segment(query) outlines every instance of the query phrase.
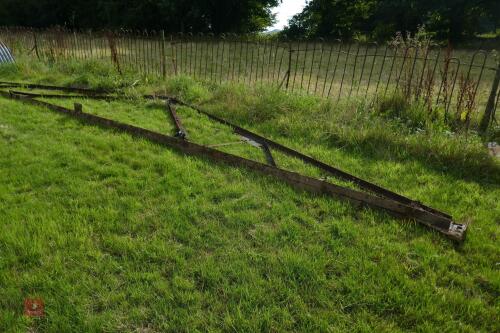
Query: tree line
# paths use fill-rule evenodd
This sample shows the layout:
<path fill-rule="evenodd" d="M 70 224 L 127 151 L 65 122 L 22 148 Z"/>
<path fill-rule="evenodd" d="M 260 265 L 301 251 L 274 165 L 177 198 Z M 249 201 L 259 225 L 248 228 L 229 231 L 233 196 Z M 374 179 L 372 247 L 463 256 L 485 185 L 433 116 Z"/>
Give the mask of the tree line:
<path fill-rule="evenodd" d="M 313 38 L 322 37 L 349 39 L 361 35 L 373 40 L 385 40 L 399 32 L 405 32 L 416 33 L 422 26 L 434 39 L 443 40 L 458 41 L 473 37 L 479 33 L 496 32 L 500 25 L 500 0 L 310 0 L 302 12 L 292 18 L 284 32 L 289 37 Z"/>
<path fill-rule="evenodd" d="M 241 33 L 262 31 L 273 23 L 274 17 L 271 12 L 272 8 L 278 5 L 280 0 L 70 0 L 0 0 L 0 26 L 21 26 L 42 27 L 61 26 L 69 28 L 88 29 L 118 29 L 122 28 L 133 29 L 161 29 L 172 32 L 205 32 L 222 33 L 226 32 Z"/>
<path fill-rule="evenodd" d="M 71 0 L 0 0 L 0 26 L 20 26 L 43 27 L 61 26 L 69 28 L 88 29 L 133 29 L 164 30 L 170 32 L 252 33 L 262 31 L 273 24 L 274 16 L 271 10 L 282 2 L 282 0 Z M 341 38 L 346 40 L 360 35 L 372 40 L 384 40 L 394 36 L 396 32 L 416 32 L 422 25 L 435 39 L 457 41 L 472 37 L 479 33 L 496 32 L 500 27 L 500 0 L 308 0 L 303 11 L 292 18 L 282 34 L 292 38 Z"/>

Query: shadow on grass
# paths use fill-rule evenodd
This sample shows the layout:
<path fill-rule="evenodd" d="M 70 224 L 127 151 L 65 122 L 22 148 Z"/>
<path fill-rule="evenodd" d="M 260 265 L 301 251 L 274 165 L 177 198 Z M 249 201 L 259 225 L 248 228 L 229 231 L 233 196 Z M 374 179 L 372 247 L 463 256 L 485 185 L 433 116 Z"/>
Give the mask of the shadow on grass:
<path fill-rule="evenodd" d="M 395 139 L 388 136 L 372 133 L 368 133 L 359 138 L 354 142 L 346 139 L 337 134 L 331 134 L 325 141 L 328 146 L 337 148 L 341 146 L 346 150 L 360 156 L 364 159 L 375 160 L 385 160 L 389 159 L 401 162 L 412 160 L 420 162 L 423 167 L 431 171 L 444 173 L 457 179 L 461 179 L 475 182 L 483 186 L 500 184 L 500 163 L 495 162 L 486 152 L 478 149 L 465 151 L 458 149 L 438 149 L 438 147 L 431 148 L 416 139 L 409 141 Z"/>

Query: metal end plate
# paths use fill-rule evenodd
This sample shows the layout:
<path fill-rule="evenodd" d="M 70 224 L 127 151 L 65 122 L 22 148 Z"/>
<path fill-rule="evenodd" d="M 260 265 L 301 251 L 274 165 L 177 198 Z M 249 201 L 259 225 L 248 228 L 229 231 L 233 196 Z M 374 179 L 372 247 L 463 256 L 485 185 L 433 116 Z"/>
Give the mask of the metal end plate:
<path fill-rule="evenodd" d="M 449 237 L 459 241 L 463 241 L 465 238 L 466 233 L 467 229 L 467 224 L 460 224 L 452 222 L 451 222 L 447 233 Z"/>

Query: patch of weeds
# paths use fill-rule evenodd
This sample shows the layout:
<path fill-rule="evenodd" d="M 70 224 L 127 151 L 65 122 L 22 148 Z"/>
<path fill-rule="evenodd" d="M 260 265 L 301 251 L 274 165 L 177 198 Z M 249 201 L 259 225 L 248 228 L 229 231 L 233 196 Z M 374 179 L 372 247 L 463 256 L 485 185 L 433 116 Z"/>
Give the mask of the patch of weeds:
<path fill-rule="evenodd" d="M 429 110 L 422 101 L 410 101 L 403 93 L 395 91 L 391 96 L 377 98 L 376 102 L 374 106 L 374 111 L 378 114 L 388 118 L 393 119 L 403 124 L 407 127 L 414 130 L 421 130 L 432 126 L 436 128 L 444 125 L 439 114 L 439 110 Z"/>
<path fill-rule="evenodd" d="M 17 65 L 12 63 L 3 63 L 1 64 L 0 65 L 0 77 L 5 78 L 14 77 L 12 76 L 18 75 L 19 71 L 19 69 Z"/>
<path fill-rule="evenodd" d="M 198 103 L 207 99 L 210 98 L 211 94 L 207 88 L 198 82 L 191 78 L 186 76 L 178 76 L 168 80 L 166 83 L 166 90 L 171 94 L 185 101 L 190 102 Z"/>
<path fill-rule="evenodd" d="M 55 69 L 65 75 L 68 79 L 65 83 L 68 85 L 74 86 L 98 88 L 116 88 L 121 86 L 123 82 L 126 82 L 128 77 L 126 72 L 121 75 L 117 72 L 116 68 L 111 63 L 95 60 L 89 60 L 87 61 L 67 61 L 54 64 Z"/>

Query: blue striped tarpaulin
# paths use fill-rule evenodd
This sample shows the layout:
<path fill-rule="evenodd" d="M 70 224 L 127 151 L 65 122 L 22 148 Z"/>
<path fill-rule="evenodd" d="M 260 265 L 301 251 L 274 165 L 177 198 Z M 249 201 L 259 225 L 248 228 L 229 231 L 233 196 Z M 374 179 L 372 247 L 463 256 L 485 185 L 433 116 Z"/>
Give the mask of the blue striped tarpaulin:
<path fill-rule="evenodd" d="M 0 64 L 5 63 L 14 63 L 14 59 L 8 47 L 0 41 Z"/>

